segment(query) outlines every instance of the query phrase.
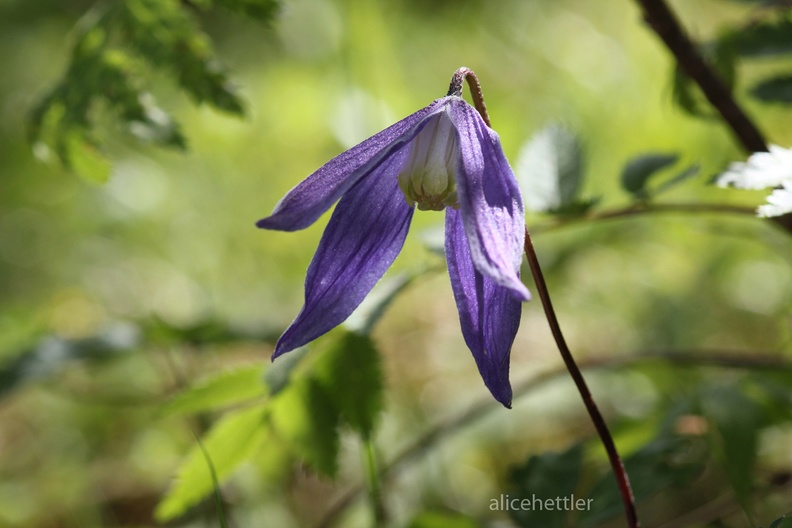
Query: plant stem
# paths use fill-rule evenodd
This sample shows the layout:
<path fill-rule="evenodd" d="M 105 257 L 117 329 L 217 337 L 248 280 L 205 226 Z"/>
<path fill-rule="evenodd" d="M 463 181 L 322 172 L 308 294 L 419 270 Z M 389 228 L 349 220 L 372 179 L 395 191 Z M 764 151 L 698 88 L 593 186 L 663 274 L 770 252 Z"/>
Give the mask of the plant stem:
<path fill-rule="evenodd" d="M 365 438 L 364 441 L 365 460 L 368 483 L 369 498 L 371 506 L 373 518 L 373 526 L 378 528 L 385 525 L 386 513 L 383 504 L 379 477 L 380 473 L 378 469 L 376 450 L 374 443 L 370 438 Z"/>
<path fill-rule="evenodd" d="M 741 144 L 749 152 L 768 151 L 766 141 L 758 128 L 735 101 L 729 89 L 722 81 L 700 54 L 664 0 L 636 0 L 643 10 L 644 18 L 647 23 L 662 40 L 674 56 L 681 70 L 698 85 L 707 99 L 720 114 Z"/>
<path fill-rule="evenodd" d="M 637 515 L 634 498 L 629 479 L 620 456 L 614 443 L 610 432 L 570 351 L 563 335 L 550 298 L 549 293 L 529 232 L 526 226 L 525 235 L 525 252 L 551 331 L 564 362 L 582 398 L 587 411 L 605 448 L 619 488 L 627 519 L 629 528 L 638 528 L 640 524 Z"/>
<path fill-rule="evenodd" d="M 624 466 L 613 441 L 610 432 L 566 343 L 552 305 L 544 277 L 528 231 L 526 226 L 524 248 L 551 331 L 568 371 L 573 379 L 587 410 L 607 453 L 617 481 L 624 506 L 629 528 L 640 528 L 632 490 Z M 448 95 L 462 96 L 462 80 L 467 80 L 475 107 L 488 127 L 491 127 L 480 84 L 474 72 L 468 68 L 462 67 L 455 72 L 449 87 Z"/>

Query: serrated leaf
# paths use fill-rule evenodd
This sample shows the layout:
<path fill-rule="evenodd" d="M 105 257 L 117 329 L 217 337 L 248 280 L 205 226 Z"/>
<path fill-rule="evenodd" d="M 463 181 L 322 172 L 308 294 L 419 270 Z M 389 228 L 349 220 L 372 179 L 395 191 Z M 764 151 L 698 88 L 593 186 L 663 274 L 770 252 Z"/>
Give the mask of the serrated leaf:
<path fill-rule="evenodd" d="M 271 402 L 271 422 L 276 435 L 301 458 L 319 472 L 332 477 L 337 473 L 338 465 L 337 458 L 339 446 L 339 414 L 332 397 L 319 382 L 311 378 L 303 378 L 293 382 L 275 398 Z"/>
<path fill-rule="evenodd" d="M 222 70 L 214 56 L 208 37 L 201 32 L 192 17 L 182 8 L 177 0 L 128 0 L 125 4 L 123 26 L 126 37 L 137 52 L 154 66 L 169 69 L 174 73 L 180 86 L 198 103 L 209 103 L 221 110 L 243 116 L 244 110 L 242 102 Z"/>
<path fill-rule="evenodd" d="M 380 358 L 372 340 L 367 336 L 348 331 L 332 349 L 328 350 L 320 359 L 316 366 L 316 376 L 334 402 L 340 413 L 342 421 L 353 429 L 365 439 L 369 438 L 374 429 L 375 423 L 383 404 L 383 388 Z"/>
<path fill-rule="evenodd" d="M 628 161 L 623 170 L 621 176 L 621 183 L 623 188 L 638 199 L 647 199 L 649 195 L 646 189 L 647 182 L 659 171 L 676 163 L 679 158 L 677 154 L 645 154 L 633 158 Z"/>
<path fill-rule="evenodd" d="M 220 373 L 198 382 L 191 387 L 175 396 L 163 406 L 160 412 L 164 415 L 187 414 L 210 410 L 256 398 L 265 396 L 267 391 L 262 379 L 262 367 L 258 365 L 251 365 Z"/>
<path fill-rule="evenodd" d="M 784 75 L 765 80 L 755 85 L 750 91 L 752 96 L 760 100 L 765 102 L 787 104 L 792 104 L 792 75 Z"/>
<path fill-rule="evenodd" d="M 236 468 L 252 455 L 255 450 L 266 438 L 269 433 L 264 418 L 265 409 L 259 406 L 226 415 L 214 424 L 202 440 L 203 446 L 212 461 L 218 482 L 222 482 L 231 475 Z M 191 449 L 177 471 L 176 479 L 155 511 L 155 516 L 158 521 L 165 522 L 181 515 L 211 493 L 213 489 L 212 476 L 204 457 L 201 447 L 197 445 Z"/>
<path fill-rule="evenodd" d="M 556 124 L 552 124 L 546 127 L 526 142 L 519 153 L 515 167 L 518 179 L 527 209 L 539 212 L 545 212 L 562 208 L 576 199 L 582 179 L 582 156 L 580 143 L 574 133 Z"/>
<path fill-rule="evenodd" d="M 532 456 L 524 465 L 513 467 L 510 476 L 510 480 L 516 489 L 516 494 L 510 494 L 512 499 L 533 501 L 538 491 L 542 492 L 539 500 L 570 497 L 575 491 L 580 479 L 583 457 L 582 445 L 575 445 L 566 451 L 559 453 L 548 453 Z M 569 511 L 541 508 L 528 508 L 514 509 L 508 508 L 510 516 L 518 526 L 529 528 L 564 528 L 569 525 L 567 517 Z M 495 509 L 491 501 L 500 501 L 502 497 L 491 499 L 490 509 L 507 510 L 501 503 Z"/>
<path fill-rule="evenodd" d="M 722 36 L 719 40 L 729 43 L 738 54 L 745 57 L 754 57 L 771 56 L 792 53 L 792 20 L 788 16 L 775 20 L 761 20 L 748 25 L 733 29 Z"/>

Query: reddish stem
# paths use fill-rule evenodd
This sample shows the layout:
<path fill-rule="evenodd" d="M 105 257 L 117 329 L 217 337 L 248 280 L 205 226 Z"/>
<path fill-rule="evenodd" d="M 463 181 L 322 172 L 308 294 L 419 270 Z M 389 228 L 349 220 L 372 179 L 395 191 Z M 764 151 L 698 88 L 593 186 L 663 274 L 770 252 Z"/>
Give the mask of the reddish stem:
<path fill-rule="evenodd" d="M 616 479 L 624 506 L 629 528 L 640 528 L 634 497 L 626 471 L 606 423 L 599 410 L 564 338 L 551 301 L 549 293 L 527 226 L 526 225 L 524 250 L 553 336 L 566 366 L 582 398 L 587 411 L 605 448 Z M 463 80 L 467 80 L 475 107 L 486 124 L 491 127 L 480 84 L 474 72 L 468 68 L 462 67 L 457 70 L 451 80 L 448 96 L 462 96 Z"/>
<path fill-rule="evenodd" d="M 605 421 L 594 400 L 582 374 L 573 357 L 563 335 L 552 304 L 547 286 L 529 232 L 526 226 L 524 250 L 553 336 L 569 373 L 573 379 L 595 428 L 606 451 L 618 485 L 629 527 L 634 528 L 639 528 L 640 524 L 637 514 L 634 497 L 626 470 Z"/>

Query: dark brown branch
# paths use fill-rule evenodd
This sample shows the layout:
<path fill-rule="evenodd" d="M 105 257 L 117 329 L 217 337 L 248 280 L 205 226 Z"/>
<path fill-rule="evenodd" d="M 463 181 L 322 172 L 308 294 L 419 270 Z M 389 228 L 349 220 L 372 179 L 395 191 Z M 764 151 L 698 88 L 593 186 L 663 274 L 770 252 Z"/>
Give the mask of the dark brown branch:
<path fill-rule="evenodd" d="M 658 35 L 673 54 L 681 70 L 699 86 L 707 99 L 720 114 L 744 148 L 749 152 L 767 151 L 767 144 L 761 132 L 735 101 L 729 89 L 722 81 L 700 54 L 664 0 L 636 0 L 643 10 L 644 18 L 648 24 Z"/>

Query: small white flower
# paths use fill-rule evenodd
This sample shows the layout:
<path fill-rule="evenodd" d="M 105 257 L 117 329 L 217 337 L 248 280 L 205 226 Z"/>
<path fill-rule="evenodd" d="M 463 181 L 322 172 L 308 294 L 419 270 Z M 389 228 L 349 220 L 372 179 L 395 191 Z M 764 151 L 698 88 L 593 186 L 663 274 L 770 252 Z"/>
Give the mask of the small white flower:
<path fill-rule="evenodd" d="M 792 181 L 785 181 L 781 189 L 774 190 L 767 198 L 768 204 L 760 206 L 757 211 L 758 216 L 763 217 L 773 217 L 780 216 L 787 213 L 792 212 Z"/>
<path fill-rule="evenodd" d="M 767 198 L 768 204 L 760 206 L 757 211 L 759 217 L 773 217 L 792 212 L 792 149 L 771 145 L 768 152 L 758 152 L 751 155 L 746 162 L 736 162 L 731 164 L 726 172 L 720 175 L 717 180 L 718 186 L 723 187 L 732 186 L 739 189 L 754 190 L 775 187 L 782 187 L 773 191 Z"/>

